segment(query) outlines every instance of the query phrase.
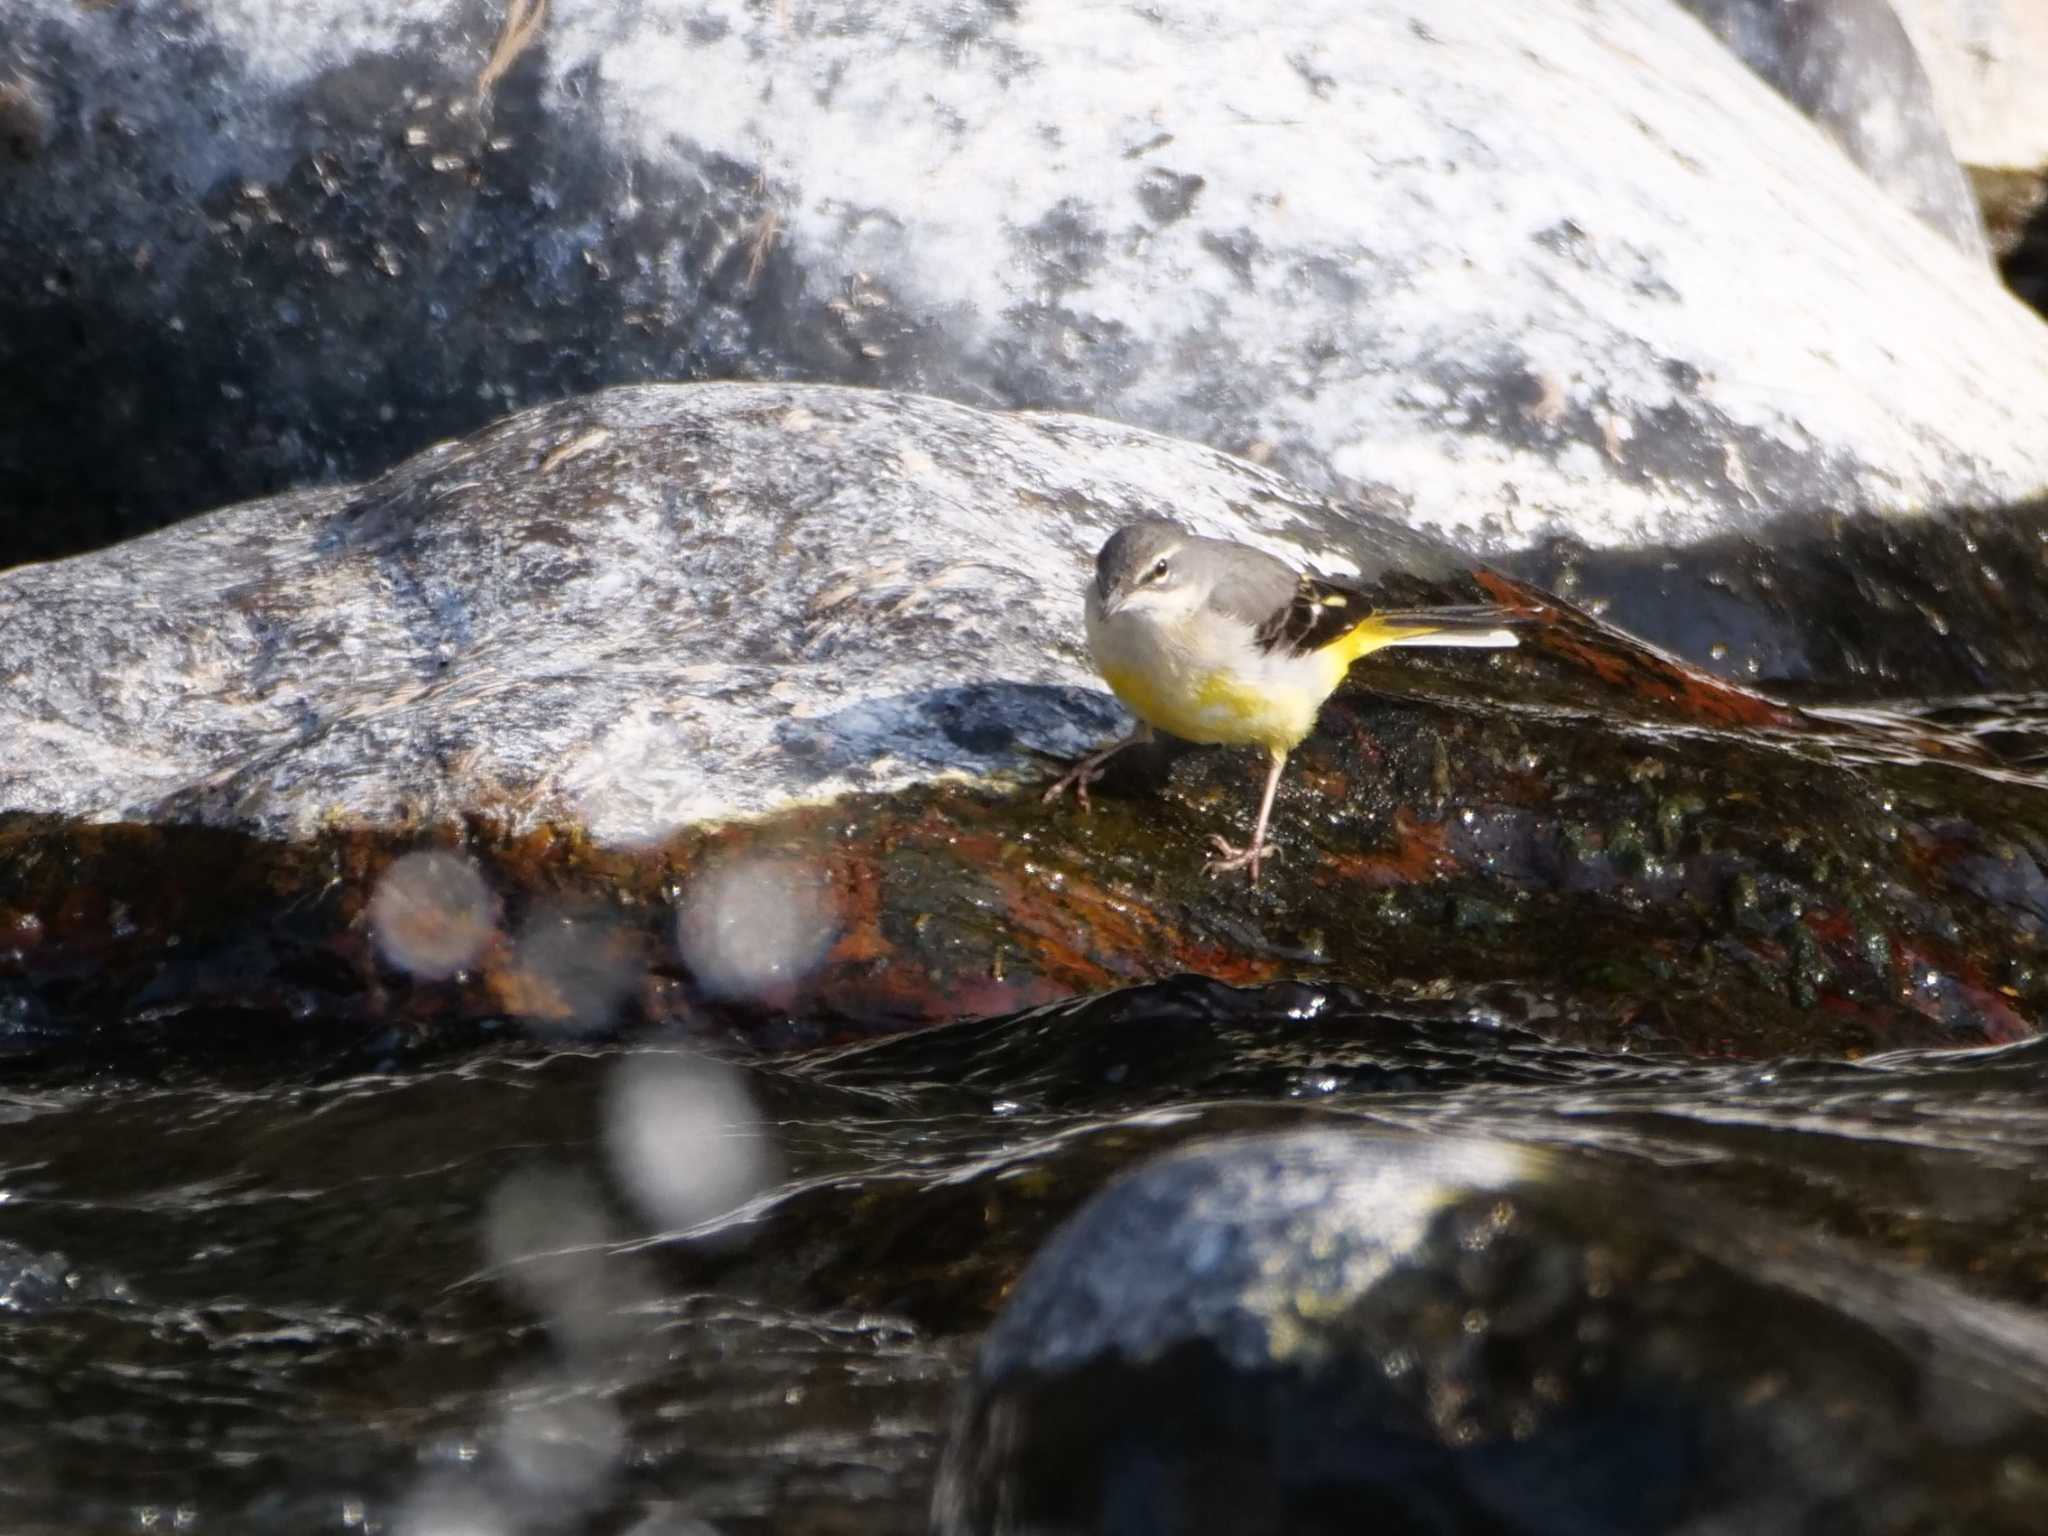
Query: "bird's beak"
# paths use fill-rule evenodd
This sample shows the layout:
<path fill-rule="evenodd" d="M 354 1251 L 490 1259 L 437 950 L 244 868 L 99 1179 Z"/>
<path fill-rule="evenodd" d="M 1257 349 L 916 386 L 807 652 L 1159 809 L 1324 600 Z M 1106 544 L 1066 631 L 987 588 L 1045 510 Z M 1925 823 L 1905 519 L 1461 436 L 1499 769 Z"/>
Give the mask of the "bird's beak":
<path fill-rule="evenodd" d="M 1124 606 L 1129 594 L 1125 591 L 1113 590 L 1101 600 L 1101 611 L 1105 619 L 1114 617 Z"/>

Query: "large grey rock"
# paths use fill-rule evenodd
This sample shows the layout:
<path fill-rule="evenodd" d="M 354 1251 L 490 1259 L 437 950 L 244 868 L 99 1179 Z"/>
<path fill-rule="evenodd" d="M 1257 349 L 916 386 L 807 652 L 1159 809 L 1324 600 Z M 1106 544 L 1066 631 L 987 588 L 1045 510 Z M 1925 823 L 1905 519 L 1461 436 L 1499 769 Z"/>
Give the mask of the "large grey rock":
<path fill-rule="evenodd" d="M 1887 0 L 1679 0 L 1756 72 L 1822 128 L 1862 169 L 1923 221 L 1970 254 L 1989 259 L 1984 224 L 1973 191 L 1948 140 L 1927 73 L 1908 34 Z"/>
<path fill-rule="evenodd" d="M 0 807 L 105 819 L 189 820 L 304 836 L 332 820 L 385 826 L 482 810 L 580 823 L 608 843 L 651 839 L 685 825 L 948 775 L 1043 769 L 1036 752 L 1074 755 L 1127 723 L 1086 664 L 1078 600 L 1100 541 L 1120 522 L 1169 509 L 1200 528 L 1254 537 L 1295 560 L 1312 547 L 1327 567 L 1428 566 L 1444 554 L 1394 525 L 1338 511 L 1268 472 L 1208 449 L 1080 417 L 1000 417 L 926 398 L 804 386 L 697 385 L 632 388 L 529 412 L 466 442 L 436 448 L 366 487 L 301 492 L 226 510 L 92 555 L 0 573 Z"/>
<path fill-rule="evenodd" d="M 979 404 L 1080 409 L 1262 458 L 1314 489 L 1382 490 L 1412 518 L 1510 548 L 1562 531 L 1602 545 L 1747 529 L 1773 512 L 2000 503 L 2048 485 L 2048 333 L 1991 279 L 1900 211 L 1671 0 L 1543 1 L 1457 8 L 1404 0 L 1204 8 L 911 5 L 882 8 L 571 1 L 493 57 L 500 14 L 475 0 L 275 7 L 19 0 L 0 39 L 0 199 L 1 502 L 19 509 L 15 540 L 51 550 L 304 478 L 367 473 L 513 406 L 621 380 L 726 375 L 896 384 Z"/>
<path fill-rule="evenodd" d="M 1493 1532 L 1948 1531 L 2031 1529 L 2034 1495 L 1994 1475 L 2048 1430 L 2048 1335 L 2037 1320 L 1806 1242 L 1769 1226 L 1507 1143 L 1436 1138 L 1405 1141 L 1323 1130 L 1201 1143 L 1121 1177 L 1080 1210 L 1036 1255 L 985 1338 L 937 1479 L 935 1533 L 1330 1533 L 1366 1530 Z"/>
<path fill-rule="evenodd" d="M 189 821 L 301 837 L 333 822 L 388 828 L 482 812 L 517 826 L 550 819 L 586 826 L 607 844 L 652 839 L 684 826 L 942 778 L 1032 775 L 1129 724 L 1085 657 L 1078 602 L 1101 540 L 1126 520 L 1163 513 L 1334 572 L 1461 580 L 1469 559 L 1370 506 L 1333 501 L 1217 450 L 1081 416 L 987 413 L 926 397 L 827 386 L 706 384 L 625 388 L 534 410 L 424 453 L 366 485 L 302 491 L 226 509 L 91 555 L 0 572 L 0 808 L 108 820 Z M 2048 640 L 2010 620 L 2013 603 L 2048 602 L 2035 519 L 2015 515 L 1915 541 L 1876 521 L 1848 524 L 1773 563 L 1724 549 L 1678 575 L 1623 562 L 1600 569 L 1643 601 L 1627 612 L 1737 672 L 1904 692 L 2021 686 L 2048 673 Z M 1543 580 L 1579 591 L 1597 572 L 1547 551 L 1522 563 Z M 1554 680 L 1575 708 L 1601 697 L 1592 672 Z"/>

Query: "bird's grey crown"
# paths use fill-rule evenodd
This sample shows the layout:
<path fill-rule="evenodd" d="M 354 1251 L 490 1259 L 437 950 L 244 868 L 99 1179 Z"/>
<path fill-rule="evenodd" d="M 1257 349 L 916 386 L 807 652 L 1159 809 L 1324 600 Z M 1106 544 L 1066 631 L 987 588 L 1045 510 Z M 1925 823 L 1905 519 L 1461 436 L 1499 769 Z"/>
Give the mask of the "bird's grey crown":
<path fill-rule="evenodd" d="M 1178 549 L 1191 537 L 1190 530 L 1169 519 L 1148 519 L 1121 527 L 1102 546 L 1096 561 L 1096 588 L 1098 596 L 1104 599 L 1163 555 L 1169 555 Z"/>
<path fill-rule="evenodd" d="M 1172 557 L 1181 568 L 1183 577 L 1205 593 L 1210 608 L 1257 628 L 1283 615 L 1295 596 L 1299 578 L 1294 568 L 1267 553 L 1242 544 L 1200 536 L 1170 519 L 1149 519 L 1126 525 L 1110 537 L 1097 557 L 1096 594 L 1105 601 L 1117 590 L 1131 588 L 1160 557 Z"/>

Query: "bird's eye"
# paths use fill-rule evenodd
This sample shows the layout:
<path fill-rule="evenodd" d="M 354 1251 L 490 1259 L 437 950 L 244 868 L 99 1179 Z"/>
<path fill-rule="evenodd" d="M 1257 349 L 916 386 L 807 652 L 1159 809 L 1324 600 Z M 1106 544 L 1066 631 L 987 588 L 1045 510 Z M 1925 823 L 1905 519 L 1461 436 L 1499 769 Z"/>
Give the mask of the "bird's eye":
<path fill-rule="evenodd" d="M 1168 574 L 1169 562 L 1166 558 L 1162 558 L 1152 567 L 1147 580 L 1158 580 L 1163 578 Z"/>

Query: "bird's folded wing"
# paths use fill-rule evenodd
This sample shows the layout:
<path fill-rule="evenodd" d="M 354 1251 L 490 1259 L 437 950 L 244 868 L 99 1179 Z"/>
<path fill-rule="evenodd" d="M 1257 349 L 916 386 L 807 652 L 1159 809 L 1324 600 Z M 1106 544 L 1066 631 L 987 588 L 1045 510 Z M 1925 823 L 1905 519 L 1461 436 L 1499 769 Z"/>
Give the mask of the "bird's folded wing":
<path fill-rule="evenodd" d="M 1445 605 L 1411 609 L 1376 609 L 1369 595 L 1350 585 L 1322 577 L 1303 574 L 1285 604 L 1273 610 L 1255 630 L 1258 643 L 1269 652 L 1293 655 L 1319 651 L 1351 639 L 1358 654 L 1390 644 L 1499 648 L 1515 646 L 1514 626 L 1526 621 L 1527 615 L 1495 604 Z"/>
<path fill-rule="evenodd" d="M 1292 655 L 1315 651 L 1339 640 L 1374 615 L 1371 599 L 1358 589 L 1319 576 L 1298 575 L 1291 590 L 1255 623 L 1255 639 L 1263 649 Z"/>

